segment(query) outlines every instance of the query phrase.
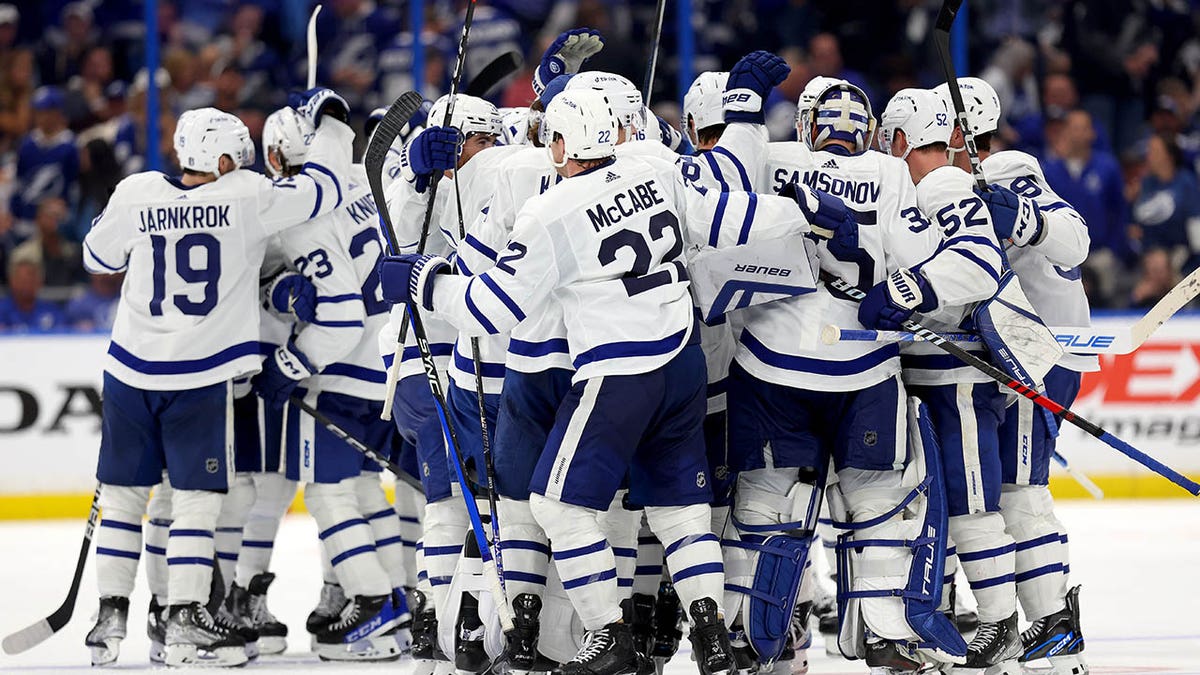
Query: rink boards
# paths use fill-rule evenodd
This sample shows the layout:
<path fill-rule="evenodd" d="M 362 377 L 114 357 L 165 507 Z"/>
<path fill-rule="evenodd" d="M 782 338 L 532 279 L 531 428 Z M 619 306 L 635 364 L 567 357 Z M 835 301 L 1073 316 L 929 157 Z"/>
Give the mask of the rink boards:
<path fill-rule="evenodd" d="M 100 386 L 107 342 L 106 335 L 28 335 L 0 337 L 4 363 L 0 374 L 0 519 L 76 516 L 86 512 L 93 486 L 100 427 Z M 1200 314 L 1174 317 L 1134 354 L 1101 356 L 1101 372 L 1086 374 L 1075 410 L 1139 448 L 1195 479 L 1200 473 Z M 1060 441 L 1059 450 L 1077 468 L 1089 475 L 1111 497 L 1173 497 L 1187 494 L 1076 429 L 1067 426 Z M 1059 472 L 1051 481 L 1056 496 L 1086 497 L 1084 490 Z M 1114 315 L 1096 319 L 1097 327 L 1129 325 L 1136 315 Z"/>

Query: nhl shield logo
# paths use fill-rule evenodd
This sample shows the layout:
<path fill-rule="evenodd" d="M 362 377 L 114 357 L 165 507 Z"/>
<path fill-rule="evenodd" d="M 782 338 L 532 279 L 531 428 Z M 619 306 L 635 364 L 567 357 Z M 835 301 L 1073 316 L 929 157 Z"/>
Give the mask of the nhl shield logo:
<path fill-rule="evenodd" d="M 707 483 L 705 472 L 701 471 L 696 473 L 696 486 L 699 488 L 704 488 Z"/>
<path fill-rule="evenodd" d="M 208 458 L 205 463 L 205 467 L 206 471 L 210 474 L 214 474 L 218 472 L 220 465 L 219 461 L 215 458 Z"/>
<path fill-rule="evenodd" d="M 865 431 L 863 439 L 865 446 L 872 447 L 876 445 L 878 440 L 877 432 L 873 430 L 870 430 L 866 432 Z"/>
<path fill-rule="evenodd" d="M 430 471 L 429 466 L 427 462 L 422 462 L 422 472 L 425 477 L 430 477 Z"/>

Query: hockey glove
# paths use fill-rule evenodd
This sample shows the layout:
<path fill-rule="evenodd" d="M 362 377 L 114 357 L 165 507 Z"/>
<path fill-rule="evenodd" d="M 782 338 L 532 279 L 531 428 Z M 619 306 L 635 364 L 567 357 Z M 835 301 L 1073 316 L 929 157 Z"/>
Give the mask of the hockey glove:
<path fill-rule="evenodd" d="M 987 204 L 997 239 L 1010 240 L 1017 247 L 1040 243 L 1045 229 L 1045 220 L 1040 208 L 1034 200 L 1017 194 L 1007 188 L 997 184 L 992 184 L 989 191 L 976 190 L 976 194 Z"/>
<path fill-rule="evenodd" d="M 349 107 L 345 99 L 331 89 L 322 87 L 316 87 L 302 92 L 289 94 L 288 101 L 289 106 L 295 109 L 313 128 L 317 128 L 325 115 L 331 116 L 345 123 L 349 122 Z"/>
<path fill-rule="evenodd" d="M 600 51 L 604 45 L 604 40 L 599 31 L 587 28 L 578 28 L 561 33 L 545 52 L 537 69 L 534 74 L 533 83 L 534 91 L 540 98 L 547 85 L 559 75 L 577 73 L 586 60 Z"/>
<path fill-rule="evenodd" d="M 302 352 L 297 348 L 292 338 L 287 345 L 280 346 L 264 362 L 262 372 L 257 375 L 253 382 L 255 390 L 264 401 L 276 409 L 282 408 L 294 391 L 300 381 L 315 374 L 317 370 Z"/>
<path fill-rule="evenodd" d="M 451 272 L 449 261 L 440 256 L 430 255 L 407 254 L 396 256 L 386 256 L 380 264 L 380 278 L 382 293 L 385 300 L 394 304 L 411 302 L 415 299 L 419 301 L 421 307 L 428 311 L 433 311 L 432 300 L 435 274 Z"/>
<path fill-rule="evenodd" d="M 928 312 L 936 308 L 938 303 L 935 293 L 922 274 L 905 269 L 900 269 L 890 275 L 888 279 L 876 285 L 868 291 L 860 305 L 858 315 L 860 323 L 869 329 L 882 330 L 903 330 L 902 324 L 910 319 L 915 311 Z"/>
<path fill-rule="evenodd" d="M 827 241 L 827 248 L 837 259 L 854 263 L 870 256 L 859 247 L 858 222 L 840 199 L 829 194 L 796 182 L 792 182 L 784 185 L 779 194 L 796 201 L 809 224 L 812 234 Z"/>
<path fill-rule="evenodd" d="M 723 98 L 724 119 L 728 123 L 740 122 L 760 125 L 765 123 L 765 101 L 772 89 L 786 79 L 791 70 L 783 59 L 771 53 L 761 50 L 750 53 L 738 61 L 730 72 Z"/>
<path fill-rule="evenodd" d="M 315 287 L 306 277 L 294 272 L 283 271 L 267 282 L 264 292 L 268 308 L 280 314 L 293 315 L 301 321 L 308 323 L 314 322 L 317 300 Z"/>
<path fill-rule="evenodd" d="M 418 193 L 423 193 L 427 188 L 434 173 L 453 169 L 457 167 L 457 160 L 461 150 L 462 136 L 460 131 L 453 127 L 432 126 L 421 131 L 404 149 L 401 154 L 401 176 L 413 184 Z"/>
<path fill-rule="evenodd" d="M 659 116 L 654 116 L 657 122 L 660 136 L 660 140 L 663 144 L 674 152 L 680 155 L 694 155 L 696 151 L 686 136 Z"/>

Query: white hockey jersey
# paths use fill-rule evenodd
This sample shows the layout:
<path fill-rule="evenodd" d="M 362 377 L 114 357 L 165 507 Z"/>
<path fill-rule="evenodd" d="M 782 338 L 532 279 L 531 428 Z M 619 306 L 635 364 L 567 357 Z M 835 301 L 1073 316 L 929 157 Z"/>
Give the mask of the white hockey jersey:
<path fill-rule="evenodd" d="M 355 165 L 346 179 L 346 200 L 339 209 L 290 230 L 272 241 L 272 246 L 285 256 L 289 268 L 305 276 L 317 290 L 316 318 L 312 323 L 299 325 L 295 333 L 295 345 L 319 370 L 318 374 L 305 380 L 301 385 L 314 390 L 334 392 L 371 400 L 383 400 L 386 374 L 379 359 L 377 337 L 388 317 L 389 306 L 382 300 L 377 269 L 382 250 L 377 224 L 377 209 L 361 165 Z"/>
<path fill-rule="evenodd" d="M 258 323 L 259 273 L 268 238 L 282 230 L 328 212 L 343 203 L 345 186 L 339 179 L 349 168 L 353 130 L 336 120 L 325 119 L 317 131 L 301 175 L 276 182 L 250 170 L 235 170 L 210 183 L 191 187 L 158 172 L 139 173 L 122 180 L 85 239 L 84 266 L 93 273 L 126 272 L 105 369 L 125 384 L 148 390 L 177 390 L 198 388 L 260 370 Z"/>
<path fill-rule="evenodd" d="M 520 211 L 509 243 L 493 269 L 476 276 L 439 277 L 434 292 L 434 309 L 468 334 L 500 333 L 518 324 L 550 296 L 562 305 L 575 382 L 597 376 L 647 373 L 665 364 L 690 341 L 694 320 L 683 256 L 685 228 L 709 233 L 720 196 L 704 197 L 686 185 L 674 165 L 652 157 L 623 156 L 566 180 L 531 200 Z M 769 234 L 772 227 L 802 232 L 808 228 L 791 200 L 778 199 L 751 221 Z M 724 196 L 745 212 L 754 195 Z"/>
<path fill-rule="evenodd" d="M 1028 154 L 1017 151 L 1004 151 L 989 155 L 981 164 L 988 183 L 998 183 L 1023 196 L 1033 199 L 1041 208 L 1045 221 L 1045 236 L 1037 245 L 1022 247 L 1008 247 L 1007 253 L 1010 266 L 1021 281 L 1024 292 L 1045 323 L 1051 326 L 1090 327 L 1090 310 L 1082 282 L 1080 268 L 1089 251 L 1090 239 L 1086 224 L 1078 212 L 1051 189 L 1037 160 Z M 1091 372 L 1099 369 L 1098 357 L 1094 355 L 1078 355 L 1066 353 L 1059 362 L 1061 367 L 1080 372 Z"/>

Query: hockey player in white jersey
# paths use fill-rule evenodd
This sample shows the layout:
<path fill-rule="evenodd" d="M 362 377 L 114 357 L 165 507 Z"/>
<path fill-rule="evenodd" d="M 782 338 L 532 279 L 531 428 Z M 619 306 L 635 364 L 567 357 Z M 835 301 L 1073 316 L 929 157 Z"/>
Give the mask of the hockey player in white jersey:
<path fill-rule="evenodd" d="M 298 100 L 299 110 L 316 129 L 310 158 L 301 174 L 287 181 L 273 182 L 260 175 L 236 170 L 252 161 L 248 130 L 235 117 L 211 108 L 182 114 L 174 141 L 185 174 L 180 179 L 149 171 L 123 179 L 85 239 L 84 264 L 94 273 L 127 272 L 105 369 L 104 420 L 97 476 L 103 487 L 101 500 L 104 516 L 97 539 L 97 568 L 101 605 L 98 623 L 87 639 L 96 663 L 112 662 L 125 632 L 128 604 L 141 547 L 141 522 L 149 492 L 165 468 L 174 489 L 170 535 L 167 545 L 169 616 L 165 633 L 167 664 L 241 665 L 247 658 L 243 639 L 216 625 L 204 605 L 209 596 L 216 521 L 232 468 L 232 379 L 259 369 L 257 321 L 246 321 L 257 313 L 258 269 L 270 235 L 339 206 L 341 186 L 336 176 L 348 163 L 353 132 L 342 122 L 349 113 L 344 101 L 329 89 L 313 89 Z"/>
<path fill-rule="evenodd" d="M 1069 555 L 1066 529 L 1055 515 L 1047 485 L 1051 458 L 1054 454 L 1059 422 L 1028 400 L 1019 398 L 1007 410 L 1000 431 L 1001 462 L 1003 475 L 999 508 L 1015 544 L 1017 598 L 1032 626 L 1022 633 L 1022 662 L 1048 658 L 1058 674 L 1086 673 L 1079 616 L 1078 587 L 1068 588 Z M 1001 114 L 998 97 L 990 85 L 980 78 L 959 78 L 959 85 L 989 190 L 978 194 L 988 204 L 997 238 L 1011 243 L 1006 252 L 1011 266 L 1038 315 L 1049 325 L 1079 327 L 1090 326 L 1090 313 L 1079 270 L 1089 250 L 1088 227 L 1076 210 L 1051 190 L 1036 158 L 1018 151 L 991 151 Z M 1097 357 L 1067 354 L 1044 378 L 1046 396 L 1069 407 L 1080 389 L 1081 373 L 1099 370 Z M 958 148 L 954 160 L 961 169 L 971 170 L 966 153 Z M 944 83 L 936 89 L 950 103 L 948 88 Z"/>
<path fill-rule="evenodd" d="M 989 378 L 931 345 L 914 343 L 903 347 L 904 378 L 910 392 L 925 403 L 941 449 L 951 536 L 961 565 L 978 602 L 980 626 L 967 651 L 966 661 L 953 672 L 972 673 L 1013 661 L 1020 651 L 1020 637 L 1017 633 L 1012 538 L 1006 534 L 999 511 L 1000 475 L 998 432 L 1005 402 L 1004 395 Z M 860 321 L 869 328 L 896 329 L 916 311 L 926 315 L 922 322 L 938 330 L 953 329 L 971 317 L 975 304 L 997 294 L 1005 264 L 985 203 L 972 192 L 972 176 L 948 162 L 948 146 L 953 130 L 953 116 L 942 97 L 926 89 L 905 89 L 894 96 L 883 116 L 880 147 L 906 162 L 917 191 L 918 207 L 948 242 L 934 257 L 901 269 L 869 291 L 859 310 Z"/>
<path fill-rule="evenodd" d="M 345 175 L 343 206 L 273 239 L 271 246 L 286 262 L 287 269 L 301 275 L 315 288 L 314 314 L 310 321 L 297 324 L 287 342 L 270 355 L 255 387 L 273 409 L 287 406 L 284 435 L 288 479 L 305 482 L 305 504 L 317 523 L 328 566 L 325 571 L 345 590 L 350 604 L 320 625 L 309 624 L 317 654 L 329 660 L 379 660 L 397 657 L 407 642 L 397 643 L 397 625 L 403 621 L 403 561 L 398 522 L 382 491 L 377 465 L 287 401 L 293 394 L 372 447 L 388 453 L 394 433 L 390 425 L 379 420 L 384 376 L 378 360 L 376 335 L 387 318 L 387 306 L 379 298 L 374 270 L 382 252 L 375 223 L 377 213 L 361 166 L 355 164 Z M 264 132 L 269 168 L 284 177 L 294 174 L 306 159 L 309 127 L 288 108 L 269 116 Z M 271 299 L 280 296 L 274 286 L 290 278 L 287 274 L 272 279 L 265 292 Z M 300 364 L 291 370 L 277 366 L 294 361 Z"/>

